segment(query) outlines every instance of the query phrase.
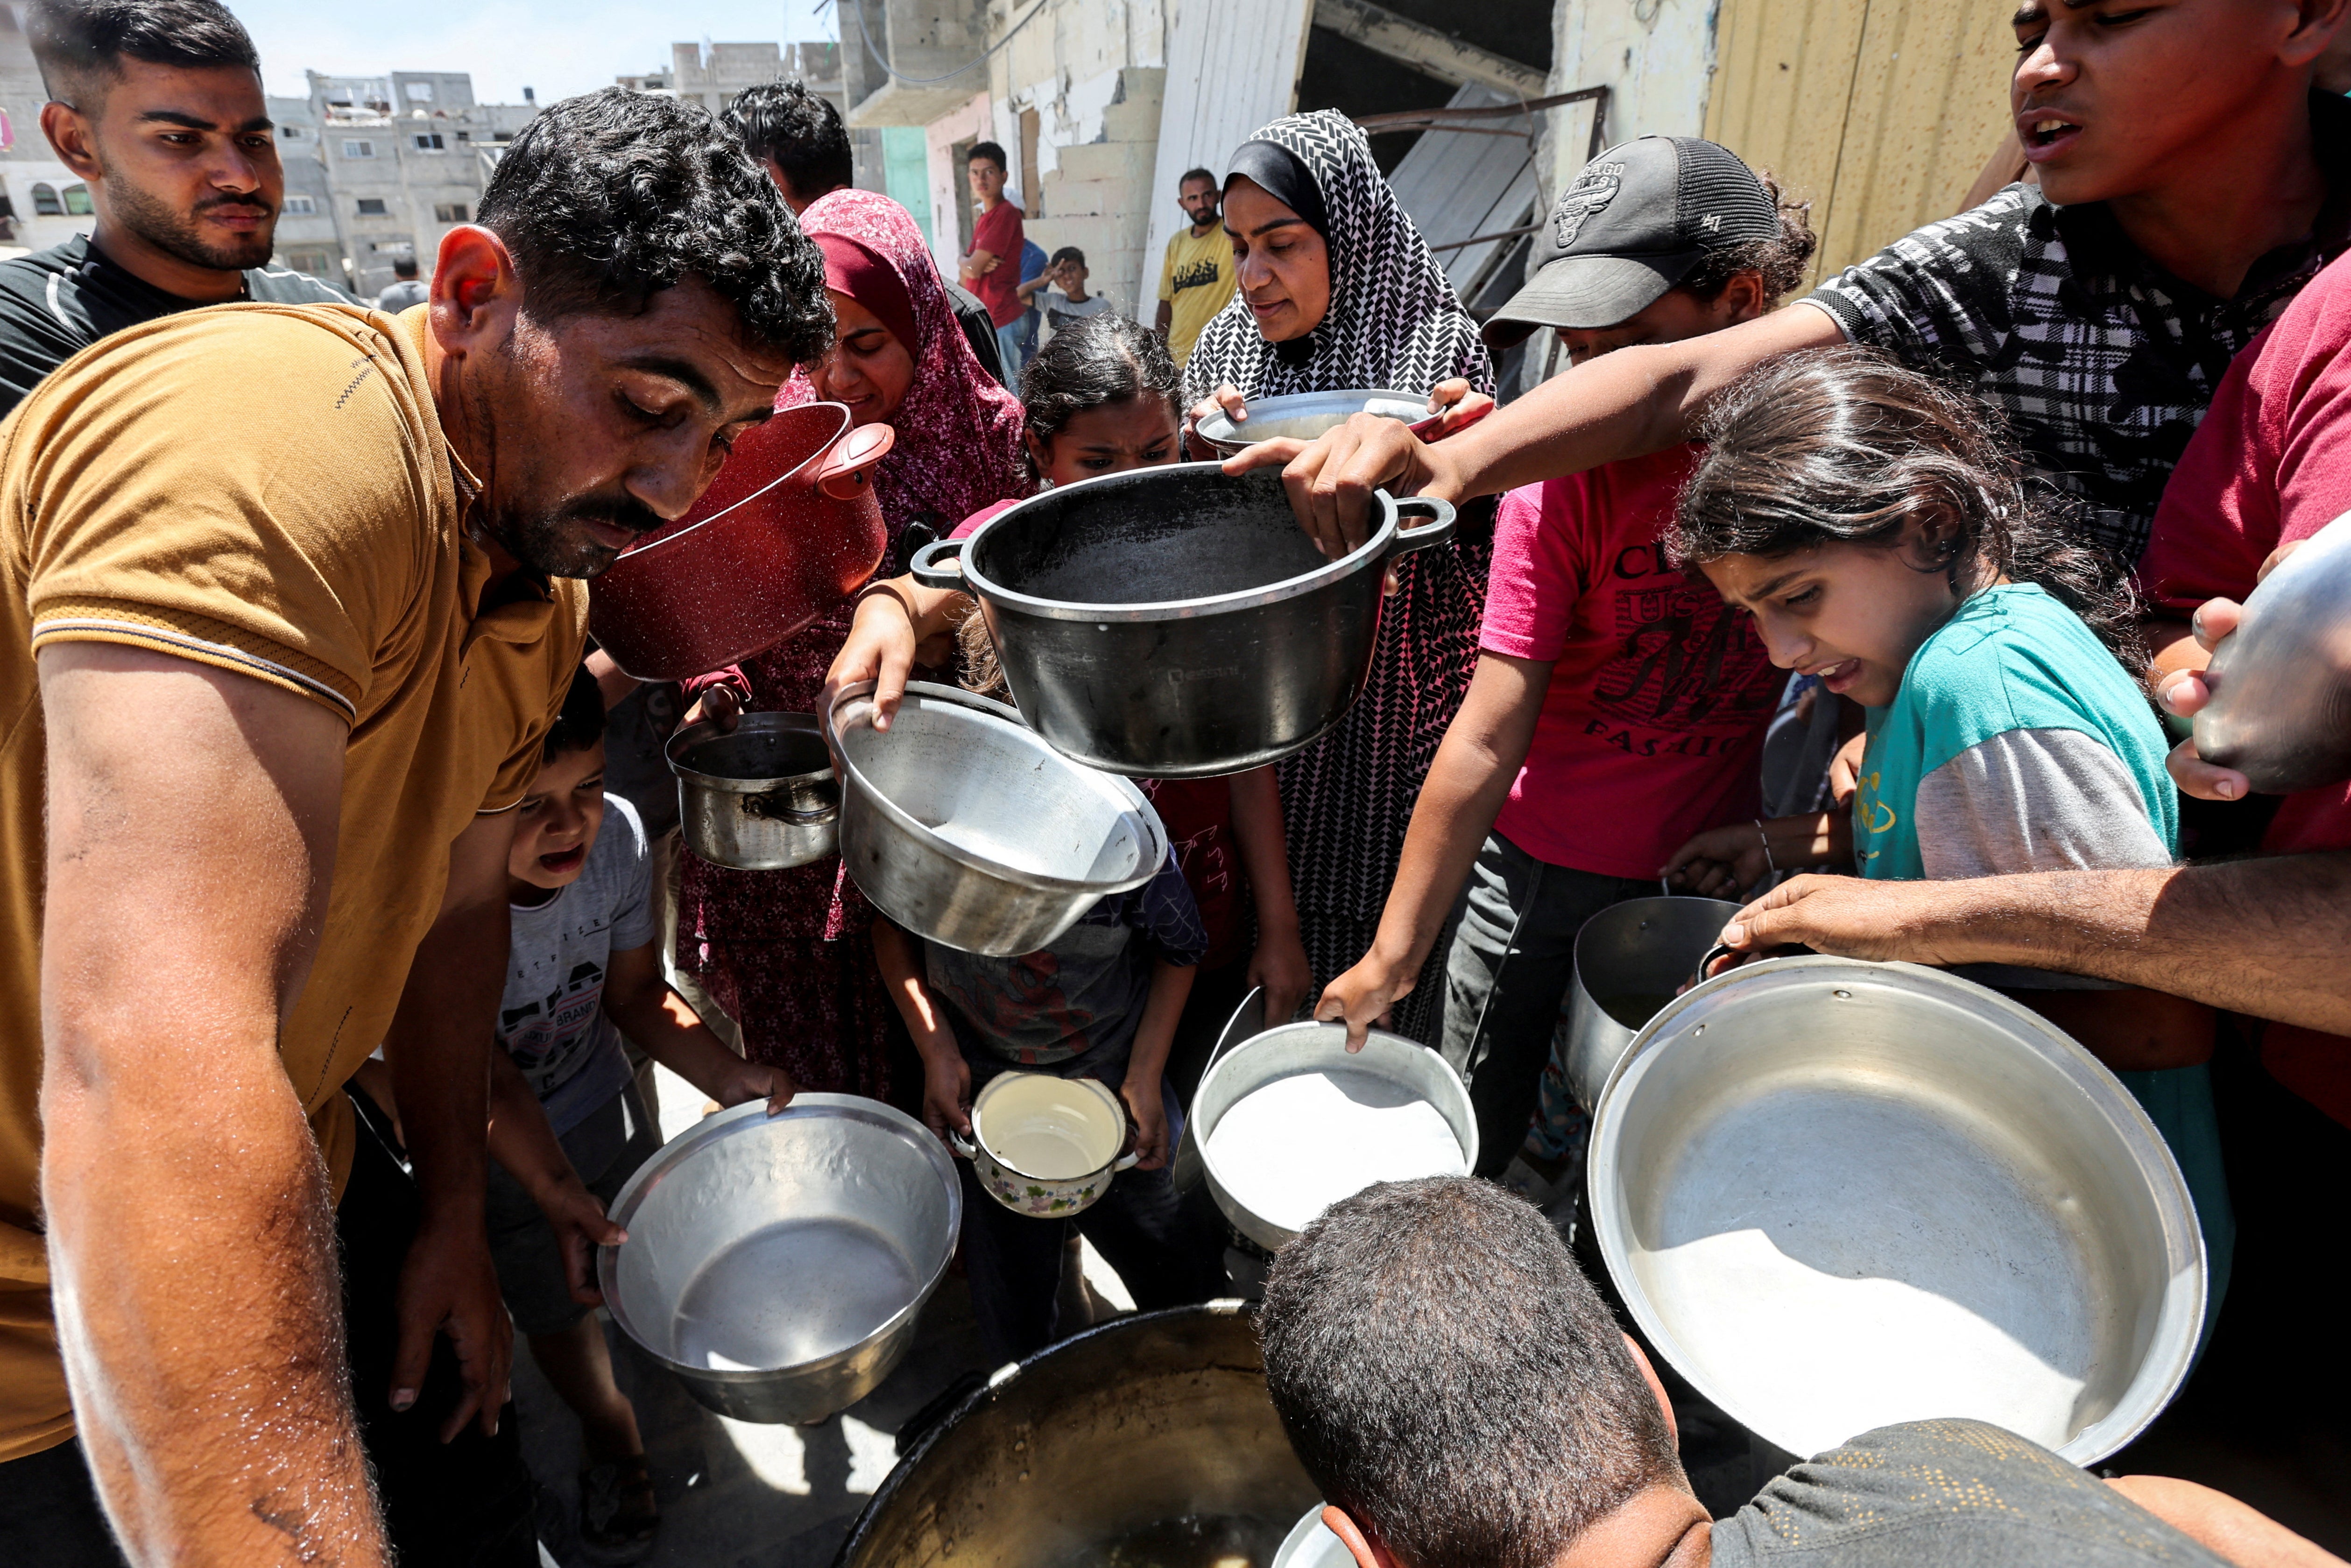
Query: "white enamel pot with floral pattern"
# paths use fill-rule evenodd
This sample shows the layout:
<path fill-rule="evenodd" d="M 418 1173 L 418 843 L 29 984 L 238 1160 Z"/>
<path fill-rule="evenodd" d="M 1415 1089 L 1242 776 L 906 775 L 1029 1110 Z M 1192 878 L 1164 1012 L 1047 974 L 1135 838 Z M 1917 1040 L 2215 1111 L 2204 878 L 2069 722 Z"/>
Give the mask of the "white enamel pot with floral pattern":
<path fill-rule="evenodd" d="M 1015 1212 L 1042 1218 L 1071 1217 L 1097 1201 L 1117 1173 L 1137 1164 L 1125 1106 L 1106 1085 L 1090 1077 L 1063 1078 L 1046 1074 L 1006 1072 L 992 1079 L 978 1094 L 971 1109 L 972 1137 L 949 1139 L 956 1153 L 970 1159 L 984 1189 L 999 1203 Z"/>

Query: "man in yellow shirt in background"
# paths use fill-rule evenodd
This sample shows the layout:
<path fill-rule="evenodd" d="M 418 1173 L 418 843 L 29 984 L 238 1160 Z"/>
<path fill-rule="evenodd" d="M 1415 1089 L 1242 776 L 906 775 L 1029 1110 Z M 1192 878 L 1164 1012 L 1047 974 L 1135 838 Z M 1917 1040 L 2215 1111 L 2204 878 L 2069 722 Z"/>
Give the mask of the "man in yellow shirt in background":
<path fill-rule="evenodd" d="M 1155 328 L 1166 338 L 1171 356 L 1179 369 L 1185 365 L 1203 328 L 1229 301 L 1235 293 L 1237 275 L 1230 244 L 1220 219 L 1220 186 L 1215 175 L 1204 167 L 1186 172 L 1179 182 L 1179 201 L 1192 226 L 1172 236 L 1166 247 Z"/>
<path fill-rule="evenodd" d="M 145 1563 L 536 1565 L 529 1489 L 503 1407 L 511 1340 L 484 1238 L 485 1088 L 507 948 L 506 869 L 517 804 L 582 651 L 588 578 L 636 538 L 691 507 L 741 431 L 768 418 L 780 380 L 831 341 L 820 261 L 759 169 L 700 107 L 614 88 L 553 106 L 525 129 L 496 168 L 474 223 L 444 237 L 427 305 L 395 318 L 341 306 L 229 305 L 131 327 L 66 361 L 0 427 L 0 1563 Z M 413 1177 L 343 1088 L 379 1042 L 390 1061 Z M 559 1224 L 617 1239 L 551 1175 L 533 1191 Z M 87 109 L 121 67 L 92 57 L 70 88 Z"/>

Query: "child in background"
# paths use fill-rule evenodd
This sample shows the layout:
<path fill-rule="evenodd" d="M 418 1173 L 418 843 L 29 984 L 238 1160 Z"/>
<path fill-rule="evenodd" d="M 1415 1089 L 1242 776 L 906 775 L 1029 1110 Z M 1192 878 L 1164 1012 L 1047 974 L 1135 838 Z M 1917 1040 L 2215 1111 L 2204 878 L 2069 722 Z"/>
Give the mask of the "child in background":
<path fill-rule="evenodd" d="M 1274 770 L 1267 766 L 1223 779 L 1139 782 L 1163 819 L 1203 919 L 1208 941 L 1178 1033 L 1172 1077 L 1186 1096 L 1198 1075 L 1203 1056 L 1248 989 L 1263 987 L 1269 1021 L 1286 1022 L 1306 999 L 1311 981 L 1292 897 Z M 1025 445 L 1032 471 L 1047 487 L 1175 462 L 1180 438 L 1179 377 L 1158 335 L 1122 317 L 1103 314 L 1072 325 L 1043 349 L 1024 376 Z M 963 657 L 993 666 L 993 651 L 967 596 L 923 587 L 905 576 L 868 589 L 827 686 L 873 679 L 883 728 L 915 661 L 942 666 L 953 659 L 956 628 L 968 627 Z M 960 538 L 1018 502 L 1008 499 L 976 513 L 953 532 Z"/>
<path fill-rule="evenodd" d="M 746 1063 L 717 1040 L 661 978 L 647 836 L 628 802 L 603 794 L 605 708 L 595 680 L 583 668 L 547 742 L 539 774 L 520 805 L 509 862 L 510 957 L 494 1057 L 487 1231 L 494 1263 L 515 1325 L 559 1396 L 580 1419 L 587 1463 L 581 1481 L 582 1539 L 600 1552 L 628 1551 L 650 1542 L 659 1520 L 633 1408 L 614 1382 L 583 1249 L 549 1222 L 586 1188 L 600 1215 L 663 1139 L 634 1087 L 622 1034 L 723 1106 L 768 1096 L 771 1113 L 789 1102 L 796 1087 L 778 1070 Z"/>
<path fill-rule="evenodd" d="M 2169 867 L 2179 817 L 2163 730 L 2124 656 L 2143 663 L 2133 628 L 2134 597 L 2100 557 L 2035 505 L 1983 405 L 1868 350 L 1845 348 L 1786 358 L 1750 372 L 1707 418 L 1708 448 L 1683 493 L 1670 549 L 1752 618 L 1775 665 L 1808 673 L 1867 709 L 1866 746 L 1850 813 L 1814 813 L 1717 829 L 1693 837 L 1668 863 L 1701 893 L 1733 898 L 1772 869 L 1844 863 L 1870 878 L 1948 878 L 2050 870 Z M 2177 998 L 2028 970 L 1973 973 L 2048 1017 L 2116 1071 L 2171 1146 L 2197 1205 L 2210 1266 L 2209 1324 L 2224 1291 L 2234 1238 L 2207 1065 L 2217 1023 L 2211 1009 Z"/>
<path fill-rule="evenodd" d="M 1112 310 L 1107 298 L 1086 292 L 1089 272 L 1083 253 L 1076 246 L 1064 246 L 1053 253 L 1044 274 L 1018 286 L 1018 296 L 1041 307 L 1051 332 L 1057 335 L 1076 322 Z"/>
<path fill-rule="evenodd" d="M 1754 816 L 1761 743 L 1782 681 L 1746 624 L 1709 588 L 1667 566 L 1658 545 L 1697 450 L 1685 444 L 1511 492 L 1499 507 L 1476 670 L 1416 803 L 1398 868 L 1370 952 L 1324 989 L 1316 1016 L 1345 1023 L 1354 1042 L 1413 989 L 1467 882 L 1467 900 L 1447 959 L 1443 1053 L 1470 1085 L 1480 1137 L 1479 1175 L 1497 1176 L 1530 1140 L 1530 1127 L 1583 922 L 1614 901 L 1657 894 L 1656 864 L 1695 829 Z M 1527 285 L 1488 325 L 1489 340 L 1514 343 L 1536 325 L 1554 330 L 1578 365 L 1628 345 L 1696 338 L 1759 317 L 1800 279 L 1814 243 L 1800 211 L 1782 211 L 1775 190 L 1722 147 L 1698 140 L 1646 137 L 1603 153 L 1563 193 Z M 1571 1104 L 1535 1152 L 1568 1157 L 1583 1118 Z"/>

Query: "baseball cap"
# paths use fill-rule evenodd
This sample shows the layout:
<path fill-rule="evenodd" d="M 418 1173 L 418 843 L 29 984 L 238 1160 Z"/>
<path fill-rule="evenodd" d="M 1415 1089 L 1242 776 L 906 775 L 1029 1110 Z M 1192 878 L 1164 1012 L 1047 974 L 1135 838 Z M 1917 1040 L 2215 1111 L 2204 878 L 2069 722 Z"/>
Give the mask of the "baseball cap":
<path fill-rule="evenodd" d="M 1757 176 L 1729 150 L 1701 139 L 1648 136 L 1607 150 L 1583 167 L 1536 232 L 1525 286 L 1491 317 L 1483 330 L 1489 347 L 1517 344 L 1539 327 L 1601 328 L 1624 321 L 1658 299 L 1710 254 L 1736 245 L 1779 237 L 1782 229 L 1774 201 Z"/>

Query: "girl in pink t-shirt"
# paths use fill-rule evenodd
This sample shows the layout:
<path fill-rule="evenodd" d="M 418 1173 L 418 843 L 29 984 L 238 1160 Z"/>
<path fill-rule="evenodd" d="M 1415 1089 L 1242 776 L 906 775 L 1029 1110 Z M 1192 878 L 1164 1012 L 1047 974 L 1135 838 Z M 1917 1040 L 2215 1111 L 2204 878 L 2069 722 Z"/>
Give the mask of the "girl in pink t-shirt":
<path fill-rule="evenodd" d="M 1526 1142 L 1582 923 L 1613 901 L 1656 892 L 1666 857 L 1698 827 L 1754 815 L 1761 742 L 1783 680 L 1748 627 L 1706 583 L 1668 565 L 1659 542 L 1696 453 L 1683 445 L 1511 492 L 1500 505 L 1477 670 L 1422 788 L 1372 951 L 1323 991 L 1315 1015 L 1345 1023 L 1355 1041 L 1409 992 L 1458 900 L 1461 913 L 1447 961 L 1443 1054 L 1468 1078 L 1479 1125 L 1479 1175 L 1498 1175 Z M 1547 227 L 1538 271 L 1492 322 L 1553 327 L 1577 364 L 1622 346 L 1686 339 L 1755 318 L 1799 280 L 1814 243 L 1800 212 L 1779 208 L 1776 190 L 1718 145 L 1687 139 L 1646 138 L 1603 153 L 1568 189 Z"/>

